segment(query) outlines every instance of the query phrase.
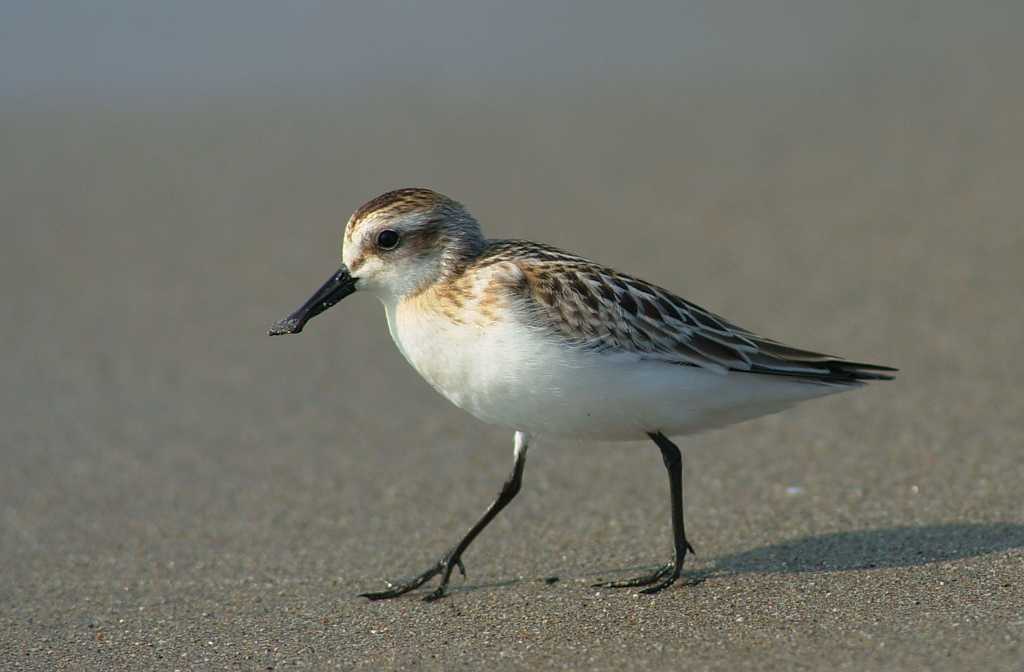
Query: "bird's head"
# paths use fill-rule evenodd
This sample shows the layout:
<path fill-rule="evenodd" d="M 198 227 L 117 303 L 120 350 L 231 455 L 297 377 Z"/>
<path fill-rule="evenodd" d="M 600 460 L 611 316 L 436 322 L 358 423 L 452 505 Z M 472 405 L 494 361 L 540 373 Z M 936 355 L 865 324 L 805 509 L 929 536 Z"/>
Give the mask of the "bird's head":
<path fill-rule="evenodd" d="M 271 335 L 300 332 L 307 321 L 357 290 L 370 292 L 386 300 L 395 300 L 414 295 L 433 283 L 459 270 L 463 264 L 481 251 L 485 243 L 478 224 L 461 204 L 441 194 L 425 188 L 407 188 L 385 193 L 367 202 L 353 213 L 346 225 L 342 243 L 342 265 L 312 297 L 295 312 L 274 324 L 269 331 Z"/>

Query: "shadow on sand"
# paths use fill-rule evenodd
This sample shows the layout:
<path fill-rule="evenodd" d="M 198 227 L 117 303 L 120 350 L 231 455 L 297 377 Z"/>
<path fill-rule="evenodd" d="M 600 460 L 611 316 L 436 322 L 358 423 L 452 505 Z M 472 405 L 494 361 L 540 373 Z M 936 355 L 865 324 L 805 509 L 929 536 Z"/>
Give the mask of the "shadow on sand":
<path fill-rule="evenodd" d="M 1024 547 L 1024 525 L 1009 523 L 953 523 L 913 527 L 897 527 L 843 532 L 805 537 L 716 558 L 707 573 L 711 574 L 827 572 L 914 566 L 972 557 Z"/>
<path fill-rule="evenodd" d="M 699 584 L 708 578 L 747 573 L 777 573 L 830 572 L 915 566 L 979 556 L 1024 547 L 1024 525 L 1011 523 L 951 523 L 913 527 L 898 527 L 842 532 L 804 537 L 712 559 L 710 566 L 684 572 L 684 583 Z M 594 582 L 627 574 L 650 571 L 657 566 L 649 565 L 600 570 L 546 577 L 527 577 L 477 584 L 451 585 L 452 593 L 513 586 L 520 583 L 542 581 L 550 584 L 562 580 L 593 579 Z"/>

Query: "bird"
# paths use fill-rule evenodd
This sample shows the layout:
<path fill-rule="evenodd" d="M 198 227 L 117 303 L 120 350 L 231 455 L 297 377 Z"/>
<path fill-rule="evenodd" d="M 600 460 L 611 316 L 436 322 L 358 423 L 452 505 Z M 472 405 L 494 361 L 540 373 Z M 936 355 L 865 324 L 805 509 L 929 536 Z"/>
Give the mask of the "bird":
<path fill-rule="evenodd" d="M 438 586 L 423 598 L 430 602 L 445 596 L 455 568 L 465 577 L 464 554 L 473 541 L 521 490 L 528 447 L 535 435 L 610 441 L 651 440 L 660 450 L 668 476 L 674 555 L 671 561 L 640 577 L 596 584 L 608 588 L 637 588 L 650 595 L 672 586 L 681 575 L 687 553 L 695 553 L 685 533 L 681 452 L 672 439 L 782 411 L 798 402 L 860 387 L 867 381 L 891 380 L 896 369 L 806 350 L 763 337 L 658 286 L 552 246 L 529 241 L 485 238 L 477 220 L 463 204 L 426 187 L 391 190 L 366 202 L 349 217 L 343 233 L 341 266 L 303 305 L 270 328 L 269 335 L 299 334 L 308 321 L 357 291 L 375 296 L 383 303 L 389 333 L 403 358 L 442 396 L 484 422 L 512 430 L 514 463 L 496 498 L 464 536 L 425 571 L 410 579 L 387 583 L 387 589 L 360 594 L 370 600 L 396 598 L 440 576 Z"/>

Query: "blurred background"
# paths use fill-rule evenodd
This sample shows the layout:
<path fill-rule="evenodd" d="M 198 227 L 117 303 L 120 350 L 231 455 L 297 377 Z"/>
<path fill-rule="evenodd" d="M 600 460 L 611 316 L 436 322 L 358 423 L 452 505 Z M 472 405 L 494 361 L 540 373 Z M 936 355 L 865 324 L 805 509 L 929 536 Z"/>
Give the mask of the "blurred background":
<path fill-rule="evenodd" d="M 452 408 L 417 378 L 391 345 L 379 305 L 358 295 L 296 337 L 267 339 L 267 325 L 292 310 L 336 268 L 344 220 L 364 201 L 393 187 L 428 185 L 468 204 L 491 236 L 542 239 L 654 281 L 770 337 L 904 370 L 899 380 L 687 442 L 690 524 L 704 564 L 786 537 L 958 521 L 1019 522 L 1024 400 L 1021 394 L 1024 114 L 1021 2 L 524 2 L 136 2 L 46 3 L 6 0 L 0 7 L 0 287 L 6 326 L 0 334 L 0 584 L 11 638 L 47 633 L 70 651 L 130 611 L 141 636 L 187 647 L 188 638 L 133 612 L 136 606 L 178 615 L 213 611 L 277 581 L 291 587 L 276 602 L 322 600 L 309 614 L 358 606 L 331 600 L 376 587 L 381 577 L 418 569 L 474 519 L 494 494 L 511 461 L 511 437 Z M 482 580 L 650 563 L 669 550 L 663 474 L 654 450 L 544 441 L 531 455 L 525 499 L 478 542 L 472 562 Z M 987 540 L 989 550 L 1023 545 L 1019 525 Z M 225 623 L 201 635 L 249 642 Z"/>

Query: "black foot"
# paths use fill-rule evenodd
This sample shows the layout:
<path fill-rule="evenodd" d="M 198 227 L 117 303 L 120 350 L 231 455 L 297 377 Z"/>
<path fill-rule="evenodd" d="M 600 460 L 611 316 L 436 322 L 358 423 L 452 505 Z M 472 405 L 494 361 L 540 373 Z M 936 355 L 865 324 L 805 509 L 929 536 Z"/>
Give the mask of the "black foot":
<path fill-rule="evenodd" d="M 595 584 L 591 587 L 612 588 L 629 588 L 645 586 L 650 586 L 639 592 L 647 594 L 655 593 L 668 587 L 676 581 L 681 572 L 681 567 L 677 568 L 674 563 L 663 566 L 651 574 L 621 581 L 611 581 Z"/>
<path fill-rule="evenodd" d="M 654 594 L 674 584 L 681 575 L 685 554 L 676 562 L 667 564 L 652 573 L 631 579 L 620 581 L 611 581 L 594 584 L 591 587 L 610 588 L 628 588 L 648 586 L 639 592 L 645 594 Z M 685 544 L 683 554 L 687 552 L 694 553 L 692 546 L 684 539 L 683 544 Z"/>
<path fill-rule="evenodd" d="M 429 569 L 411 580 L 398 583 L 387 582 L 390 589 L 384 591 L 363 593 L 359 595 L 372 601 L 393 598 L 400 596 L 419 587 L 435 576 L 442 575 L 441 583 L 436 590 L 424 597 L 424 601 L 431 602 L 445 596 L 453 567 L 457 567 L 465 579 L 466 573 L 465 568 L 460 558 L 452 557 L 451 551 Z"/>

